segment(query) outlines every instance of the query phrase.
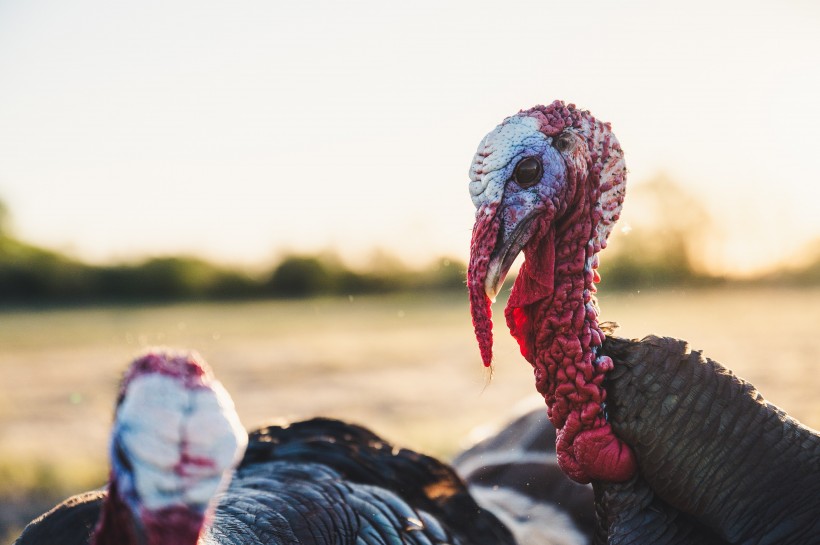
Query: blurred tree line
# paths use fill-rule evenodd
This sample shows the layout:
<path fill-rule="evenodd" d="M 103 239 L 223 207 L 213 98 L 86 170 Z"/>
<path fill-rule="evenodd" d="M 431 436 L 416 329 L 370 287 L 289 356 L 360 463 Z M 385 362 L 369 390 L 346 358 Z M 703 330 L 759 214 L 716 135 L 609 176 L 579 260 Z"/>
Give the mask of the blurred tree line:
<path fill-rule="evenodd" d="M 390 271 L 355 271 L 334 260 L 321 256 L 292 255 L 285 258 L 267 274 L 257 275 L 220 266 L 195 257 L 180 256 L 152 258 L 140 263 L 97 266 L 86 264 L 56 253 L 25 244 L 8 237 L 1 237 L 0 242 L 0 304 L 67 304 L 113 302 L 117 303 L 189 300 L 226 300 L 272 298 L 295 298 L 324 295 L 374 294 L 408 290 L 454 290 L 463 287 L 466 267 L 463 263 L 443 258 L 421 271 L 406 269 Z"/>
<path fill-rule="evenodd" d="M 376 253 L 369 267 L 364 271 L 352 269 L 332 254 L 288 255 L 269 271 L 259 274 L 233 269 L 188 256 L 158 257 L 135 263 L 97 266 L 88 264 L 57 252 L 40 248 L 19 240 L 11 234 L 8 209 L 0 201 L 0 305 L 118 303 L 157 301 L 295 298 L 325 295 L 379 294 L 402 291 L 453 291 L 465 289 L 466 265 L 459 260 L 440 258 L 422 270 L 410 269 L 385 252 Z M 706 274 L 698 261 L 703 240 L 714 230 L 708 213 L 700 203 L 667 178 L 661 176 L 647 183 L 637 185 L 631 190 L 627 209 L 645 211 L 644 218 L 629 219 L 626 228 L 617 226 L 601 265 L 602 287 L 607 290 L 650 289 L 677 286 L 697 287 L 731 280 Z M 755 283 L 786 285 L 820 284 L 820 240 L 805 255 L 813 256 L 802 267 L 778 270 L 755 279 Z"/>
<path fill-rule="evenodd" d="M 440 258 L 422 270 L 411 270 L 384 253 L 377 253 L 369 270 L 362 272 L 351 269 L 331 254 L 313 255 L 288 255 L 269 271 L 258 274 L 217 265 L 196 257 L 186 256 L 158 257 L 135 263 L 97 266 L 85 263 L 57 252 L 43 249 L 16 239 L 10 232 L 8 211 L 0 201 L 0 305 L 57 304 L 76 304 L 110 302 L 122 303 L 156 301 L 252 299 L 265 298 L 295 298 L 322 295 L 344 295 L 386 293 L 407 290 L 455 290 L 463 288 L 466 265 L 456 260 Z"/>

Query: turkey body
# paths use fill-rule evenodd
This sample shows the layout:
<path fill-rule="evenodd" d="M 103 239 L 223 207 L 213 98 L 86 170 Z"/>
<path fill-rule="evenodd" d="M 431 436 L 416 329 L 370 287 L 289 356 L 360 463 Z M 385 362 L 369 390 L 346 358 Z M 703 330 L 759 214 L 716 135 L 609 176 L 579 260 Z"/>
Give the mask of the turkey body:
<path fill-rule="evenodd" d="M 618 543 L 737 543 L 820 544 L 820 435 L 765 400 L 753 386 L 681 340 L 651 335 L 639 341 L 607 336 L 601 350 L 614 361 L 614 369 L 607 375 L 607 418 L 615 433 L 633 448 L 641 470 L 640 475 L 623 484 L 596 483 L 596 508 L 599 514 L 599 542 L 604 542 L 606 533 L 618 533 Z"/>
<path fill-rule="evenodd" d="M 399 450 L 364 428 L 330 419 L 313 419 L 285 427 L 271 426 L 250 433 L 247 451 L 228 488 L 218 497 L 212 520 L 201 536 L 199 543 L 216 545 L 263 544 L 514 544 L 513 536 L 492 514 L 477 505 L 453 470 L 435 459 L 406 449 Z M 49 544 L 80 545 L 89 544 L 106 496 L 105 490 L 73 497 L 29 525 L 17 541 L 17 545 Z"/>

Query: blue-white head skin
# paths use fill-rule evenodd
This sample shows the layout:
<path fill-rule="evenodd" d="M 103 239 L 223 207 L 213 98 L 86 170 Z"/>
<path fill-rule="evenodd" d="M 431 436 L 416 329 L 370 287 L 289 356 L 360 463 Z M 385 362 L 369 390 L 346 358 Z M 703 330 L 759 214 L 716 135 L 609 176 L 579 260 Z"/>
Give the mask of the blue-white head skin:
<path fill-rule="evenodd" d="M 553 144 L 553 138 L 540 130 L 539 119 L 521 114 L 509 118 L 483 139 L 471 165 L 469 191 L 477 211 L 476 220 L 479 225 L 493 218 L 498 226 L 498 243 L 493 248 L 484 282 L 484 289 L 489 298 L 494 301 L 513 262 L 531 237 L 535 228 L 533 220 L 540 215 L 553 213 L 549 204 L 554 203 L 566 182 L 566 167 L 560 153 Z"/>
<path fill-rule="evenodd" d="M 195 545 L 215 508 L 214 497 L 228 486 L 234 469 L 241 459 L 247 444 L 247 435 L 240 422 L 229 394 L 214 377 L 206 363 L 196 354 L 154 350 L 135 360 L 128 369 L 121 385 L 110 443 L 111 472 L 108 494 L 92 541 L 93 545 L 158 545 L 168 543 Z"/>

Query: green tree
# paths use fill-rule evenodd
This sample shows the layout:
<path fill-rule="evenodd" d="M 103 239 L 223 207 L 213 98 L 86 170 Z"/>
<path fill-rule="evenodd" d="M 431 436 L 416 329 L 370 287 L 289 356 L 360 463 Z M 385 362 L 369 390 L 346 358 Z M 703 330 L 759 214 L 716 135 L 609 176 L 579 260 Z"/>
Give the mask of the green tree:
<path fill-rule="evenodd" d="M 334 288 L 334 276 L 327 265 L 320 259 L 316 257 L 300 256 L 288 256 L 276 267 L 267 283 L 268 290 L 274 295 L 284 297 L 304 297 L 313 295 L 326 294 L 332 292 Z"/>

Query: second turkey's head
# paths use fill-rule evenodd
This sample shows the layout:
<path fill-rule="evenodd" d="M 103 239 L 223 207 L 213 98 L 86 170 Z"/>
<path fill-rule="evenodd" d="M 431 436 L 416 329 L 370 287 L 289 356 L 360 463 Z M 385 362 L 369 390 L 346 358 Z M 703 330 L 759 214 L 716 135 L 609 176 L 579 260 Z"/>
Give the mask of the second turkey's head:
<path fill-rule="evenodd" d="M 599 122 L 588 112 L 557 100 L 548 106 L 537 106 L 507 118 L 481 141 L 470 168 L 470 194 L 477 209 L 471 244 L 468 283 L 474 325 L 485 365 L 490 365 L 492 357 L 491 305 L 516 257 L 523 251 L 525 259 L 509 304 L 521 307 L 551 298 L 557 287 L 557 278 L 567 274 L 587 275 L 587 289 L 593 290 L 598 251 L 605 247 L 607 238 L 619 216 L 624 194 L 626 169 L 621 148 L 608 123 Z M 572 265 L 564 256 L 572 252 Z"/>
<path fill-rule="evenodd" d="M 154 350 L 135 360 L 128 369 L 121 384 L 110 442 L 111 473 L 109 492 L 95 535 L 95 544 L 122 543 L 195 545 L 215 506 L 214 497 L 229 484 L 234 468 L 240 461 L 247 443 L 247 435 L 240 423 L 229 394 L 214 377 L 206 363 L 196 354 Z"/>

